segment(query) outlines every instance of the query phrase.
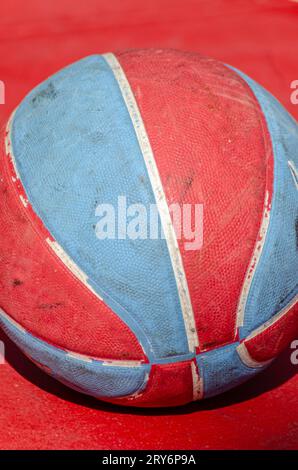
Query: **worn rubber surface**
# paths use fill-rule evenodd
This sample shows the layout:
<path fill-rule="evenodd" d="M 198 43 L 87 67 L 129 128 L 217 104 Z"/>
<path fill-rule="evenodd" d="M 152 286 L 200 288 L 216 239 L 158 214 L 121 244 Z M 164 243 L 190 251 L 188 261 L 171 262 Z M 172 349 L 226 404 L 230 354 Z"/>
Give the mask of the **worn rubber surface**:
<path fill-rule="evenodd" d="M 273 93 L 297 119 L 298 109 L 290 101 L 290 83 L 296 78 L 295 51 L 293 44 L 297 43 L 297 5 L 293 2 L 251 2 L 249 7 L 245 2 L 237 2 L 237 6 L 231 7 L 231 2 L 182 2 L 155 2 L 142 6 L 133 1 L 123 2 L 87 2 L 82 6 L 78 3 L 58 2 L 53 6 L 44 6 L 39 2 L 27 2 L 26 7 L 14 1 L 2 6 L 0 44 L 1 54 L 0 77 L 7 85 L 6 105 L 0 107 L 1 122 L 5 120 L 18 102 L 32 87 L 64 65 L 89 54 L 129 47 L 161 46 L 197 50 L 231 64 L 247 73 Z M 155 412 L 124 410 L 97 402 L 70 391 L 50 379 L 27 361 L 6 338 L 7 365 L 0 366 L 1 389 L 0 448 L 7 448 L 210 448 L 297 448 L 297 408 L 295 367 L 290 364 L 290 350 L 283 354 L 271 368 L 252 382 L 219 398 L 173 411 Z"/>

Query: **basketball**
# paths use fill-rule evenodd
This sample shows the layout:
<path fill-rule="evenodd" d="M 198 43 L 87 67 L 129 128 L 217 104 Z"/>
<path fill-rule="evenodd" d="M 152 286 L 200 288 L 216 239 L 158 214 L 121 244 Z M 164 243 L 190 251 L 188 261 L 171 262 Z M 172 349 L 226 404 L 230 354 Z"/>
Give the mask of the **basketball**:
<path fill-rule="evenodd" d="M 252 79 L 233 67 L 195 53 L 161 49 L 143 49 L 89 56 L 64 68 L 32 90 L 15 110 L 2 132 L 0 175 L 0 308 L 0 325 L 19 349 L 44 371 L 71 388 L 104 401 L 127 406 L 162 407 L 177 406 L 223 393 L 262 372 L 298 335 L 298 196 L 298 125 L 277 100 Z"/>

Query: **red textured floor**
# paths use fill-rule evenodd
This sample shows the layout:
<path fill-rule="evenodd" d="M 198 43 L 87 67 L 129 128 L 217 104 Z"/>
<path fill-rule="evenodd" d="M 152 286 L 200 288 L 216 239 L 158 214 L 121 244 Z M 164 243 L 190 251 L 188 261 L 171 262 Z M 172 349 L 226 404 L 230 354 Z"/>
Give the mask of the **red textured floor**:
<path fill-rule="evenodd" d="M 8 0 L 1 3 L 0 28 L 0 79 L 6 83 L 6 105 L 0 105 L 0 126 L 18 102 L 33 86 L 61 67 L 88 54 L 132 47 L 167 47 L 195 50 L 222 60 L 243 70 L 270 90 L 298 120 L 298 106 L 290 103 L 290 83 L 298 77 L 297 54 L 298 26 L 298 2 L 291 0 L 225 0 L 94 0 L 42 0 Z M 7 363 L 0 366 L 0 449 L 247 449 L 298 449 L 298 408 L 297 389 L 298 385 L 297 366 L 290 365 L 290 348 L 260 377 L 221 397 L 175 410 L 152 411 L 117 408 L 82 396 L 67 389 L 42 373 L 25 358 L 0 331 L 0 340 L 5 341 Z"/>

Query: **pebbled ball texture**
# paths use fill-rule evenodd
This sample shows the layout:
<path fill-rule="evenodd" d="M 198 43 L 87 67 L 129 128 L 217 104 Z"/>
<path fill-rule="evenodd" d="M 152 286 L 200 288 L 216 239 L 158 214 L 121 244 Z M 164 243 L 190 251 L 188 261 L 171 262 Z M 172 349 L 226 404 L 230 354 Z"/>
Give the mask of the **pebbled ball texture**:
<path fill-rule="evenodd" d="M 113 403 L 136 406 L 175 406 L 221 393 L 245 381 L 266 367 L 298 335 L 298 252 L 297 248 L 298 194 L 298 125 L 272 96 L 247 76 L 231 67 L 197 54 L 168 50 L 133 50 L 88 57 L 63 69 L 33 90 L 18 107 L 2 133 L 0 172 L 0 324 L 8 335 L 32 361 L 52 376 L 76 390 Z M 160 229 L 159 236 L 150 238 L 149 229 L 132 237 L 120 230 L 120 210 L 128 211 L 128 224 L 137 214 L 135 204 L 149 212 L 155 205 Z M 188 232 L 177 233 L 172 204 L 184 211 L 187 207 L 201 215 Z M 102 207 L 115 213 L 114 236 L 102 239 L 97 235 L 104 213 Z"/>

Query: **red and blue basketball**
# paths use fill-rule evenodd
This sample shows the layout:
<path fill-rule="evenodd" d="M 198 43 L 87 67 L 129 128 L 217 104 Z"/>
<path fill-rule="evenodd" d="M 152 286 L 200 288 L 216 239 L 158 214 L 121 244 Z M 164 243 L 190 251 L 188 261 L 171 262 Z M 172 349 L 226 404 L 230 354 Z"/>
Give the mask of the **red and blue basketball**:
<path fill-rule="evenodd" d="M 280 104 L 263 88 L 238 70 L 198 54 L 164 50 L 136 50 L 88 57 L 63 69 L 33 90 L 15 111 L 3 132 L 0 171 L 0 222 L 1 244 L 0 267 L 0 323 L 8 335 L 33 362 L 57 379 L 76 390 L 110 402 L 135 406 L 175 406 L 221 393 L 245 381 L 264 369 L 298 335 L 298 192 L 298 126 Z M 125 200 L 125 211 L 156 208 L 161 230 L 157 237 L 140 232 L 139 236 L 129 237 L 119 227 L 119 200 Z M 184 232 L 178 236 L 171 209 L 172 205 L 189 208 L 198 207 L 201 223 L 197 244 Z M 98 227 L 104 213 L 98 207 L 115 208 L 114 236 L 98 236 Z"/>

